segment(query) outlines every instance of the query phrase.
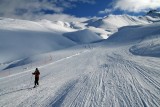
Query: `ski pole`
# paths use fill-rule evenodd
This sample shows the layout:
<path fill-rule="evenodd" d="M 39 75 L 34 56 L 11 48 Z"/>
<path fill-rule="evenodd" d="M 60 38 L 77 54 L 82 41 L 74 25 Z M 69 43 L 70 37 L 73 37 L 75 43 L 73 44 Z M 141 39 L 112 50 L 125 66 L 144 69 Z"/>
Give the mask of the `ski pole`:
<path fill-rule="evenodd" d="M 32 80 L 33 75 L 32 74 L 30 82 L 28 87 L 30 87 Z"/>

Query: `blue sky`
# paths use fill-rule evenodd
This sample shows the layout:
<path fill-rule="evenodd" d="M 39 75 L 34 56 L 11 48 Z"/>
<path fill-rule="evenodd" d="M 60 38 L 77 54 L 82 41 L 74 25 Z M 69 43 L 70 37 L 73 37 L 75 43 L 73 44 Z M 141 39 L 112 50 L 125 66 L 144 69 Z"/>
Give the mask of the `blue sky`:
<path fill-rule="evenodd" d="M 96 16 L 101 17 L 105 16 L 109 14 L 123 14 L 138 15 L 144 15 L 149 9 L 150 11 L 150 8 L 146 8 L 143 10 L 138 12 L 132 11 L 123 10 L 119 9 L 114 9 L 114 2 L 117 0 L 95 0 L 94 3 L 89 3 L 77 2 L 76 1 L 74 5 L 77 5 L 74 7 L 65 9 L 63 12 L 65 14 L 73 15 L 77 17 L 91 17 Z M 56 13 L 54 11 L 46 10 L 45 9 L 45 13 L 48 14 L 52 14 Z M 100 11 L 105 11 L 103 10 L 107 9 L 110 11 L 108 12 L 103 12 L 103 14 L 100 14 Z M 155 8 L 158 10 L 159 10 L 159 8 Z"/>
<path fill-rule="evenodd" d="M 0 0 L 0 17 L 20 18 L 23 19 L 42 18 L 49 18 L 51 19 L 55 17 L 53 16 L 57 16 L 54 18 L 61 18 L 66 19 L 64 18 L 87 17 L 95 17 L 93 16 L 99 17 L 104 16 L 110 14 L 124 14 L 137 15 L 141 15 L 145 14 L 148 10 L 152 9 L 156 9 L 160 10 L 160 0 Z"/>
<path fill-rule="evenodd" d="M 76 7 L 72 9 L 68 9 L 63 12 L 67 14 L 72 14 L 79 17 L 84 17 L 88 16 L 86 17 L 91 16 L 101 16 L 101 15 L 97 13 L 102 10 L 103 10 L 107 7 L 110 7 L 110 4 L 112 0 L 98 0 L 93 4 L 87 4 L 89 3 L 85 4 L 81 3 L 77 3 L 77 7 Z"/>
<path fill-rule="evenodd" d="M 107 6 L 107 8 L 111 8 L 111 6 L 112 0 L 95 0 L 94 3 L 84 3 L 79 1 L 74 3 L 75 6 L 73 7 L 64 9 L 63 13 L 66 14 L 73 15 L 79 17 L 85 17 L 100 16 L 104 16 L 105 14 L 104 15 L 100 14 L 99 15 L 99 11 L 104 10 Z M 52 14 L 57 13 L 52 10 L 43 10 L 42 11 L 46 13 L 44 14 Z M 116 14 L 118 12 L 118 14 L 124 13 L 122 11 L 115 11 Z"/>

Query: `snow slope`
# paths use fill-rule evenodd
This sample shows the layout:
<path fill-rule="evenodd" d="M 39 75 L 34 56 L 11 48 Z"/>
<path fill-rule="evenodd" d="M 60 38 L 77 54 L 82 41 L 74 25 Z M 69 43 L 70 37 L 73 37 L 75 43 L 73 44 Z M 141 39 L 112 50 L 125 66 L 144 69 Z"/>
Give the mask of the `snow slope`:
<path fill-rule="evenodd" d="M 4 63 L 16 60 L 17 59 L 24 58 L 31 55 L 42 53 L 55 50 L 64 48 L 72 46 L 74 46 L 76 43 L 64 37 L 63 36 L 56 33 L 45 32 L 25 31 L 12 31 L 0 30 L 1 34 L 0 39 L 0 47 L 2 51 L 0 51 L 0 62 Z"/>
<path fill-rule="evenodd" d="M 35 22 L 23 20 L 9 19 L 5 18 L 1 18 L 0 23 L 0 50 L 1 48 L 0 55 L 0 63 L 5 63 L 21 59 L 22 58 L 33 55 L 51 51 L 68 47 L 76 45 L 76 43 L 62 36 L 63 31 L 64 32 L 75 31 L 72 29 L 63 27 L 55 24 L 50 21 L 43 20 L 38 22 Z"/>
<path fill-rule="evenodd" d="M 90 21 L 92 22 L 88 24 L 88 26 L 92 26 L 105 29 L 105 30 L 113 32 L 117 31 L 118 28 L 125 26 L 133 25 L 148 24 L 148 22 L 144 20 L 139 19 L 138 17 L 126 15 L 110 15 L 108 16 L 107 16 L 101 19 L 99 19 L 95 21 Z"/>
<path fill-rule="evenodd" d="M 11 107 L 32 107 L 30 106 L 39 107 L 105 107 L 160 107 L 160 62 L 159 57 L 155 57 L 152 53 L 152 57 L 146 56 L 142 53 L 138 55 L 132 53 L 137 51 L 133 49 L 139 49 L 145 46 L 146 50 L 151 48 L 147 46 L 151 43 L 154 44 L 152 50 L 156 48 L 155 52 L 159 52 L 157 45 L 159 48 L 160 32 L 159 33 L 160 23 L 149 24 L 149 25 L 126 27 L 120 29 L 120 31 L 113 35 L 108 39 L 104 41 L 99 43 L 76 46 L 69 49 L 61 50 L 57 51 L 57 53 L 51 54 L 52 58 L 49 63 L 44 63 L 36 67 L 39 68 L 41 73 L 40 78 L 40 86 L 32 90 L 34 80 L 30 73 L 34 72 L 35 67 L 33 67 L 28 66 L 28 69 L 21 72 L 10 74 L 6 76 L 0 78 L 0 106 Z M 32 61 L 30 63 L 36 59 L 40 59 L 50 55 L 50 53 L 38 56 L 31 57 Z M 17 71 L 22 68 L 18 67 Z M 1 71 L 0 75 L 2 75 Z"/>
<path fill-rule="evenodd" d="M 91 19 L 87 21 L 82 23 L 78 22 L 73 22 L 67 23 L 69 22 L 56 21 L 54 22 L 47 20 L 30 21 L 13 19 L 5 18 L 0 17 L 0 49 L 3 51 L 0 51 L 0 64 L 3 65 L 7 63 L 9 63 L 16 60 L 20 60 L 29 56 L 43 53 L 66 48 L 77 45 L 77 44 L 88 43 L 101 40 L 102 38 L 106 40 L 109 36 L 118 31 L 119 28 L 123 26 L 133 25 L 146 24 L 155 22 L 159 22 L 159 18 L 153 18 L 149 16 L 143 17 L 137 17 L 125 15 L 110 15 L 108 16 L 103 18 L 99 18 Z M 1 69 L 7 66 L 2 67 L 1 65 L 0 69 Z M 87 30 L 84 29 L 89 29 Z M 64 34 L 65 36 L 62 35 Z"/>
<path fill-rule="evenodd" d="M 158 58 L 142 57 L 141 56 L 137 57 L 131 54 L 128 50 L 128 46 L 110 48 L 112 47 L 99 47 L 92 49 L 88 49 L 88 51 L 76 55 L 59 61 L 43 67 L 39 67 L 41 72 L 40 82 L 40 86 L 35 89 L 30 89 L 33 85 L 33 77 L 31 77 L 31 73 L 34 69 L 17 75 L 4 78 L 0 80 L 1 87 L 0 98 L 1 96 L 0 104 L 1 106 L 16 107 L 34 106 L 41 107 L 47 106 L 48 107 L 87 107 L 91 106 L 98 107 L 108 106 L 119 107 L 135 107 L 147 106 L 158 107 L 160 104 L 160 96 L 159 92 L 160 86 L 159 80 L 160 82 L 160 71 L 159 67 L 160 63 Z"/>
<path fill-rule="evenodd" d="M 44 20 L 32 21 L 13 19 L 5 18 L 0 18 L 0 64 L 3 65 L 5 64 L 6 66 L 0 66 L 0 70 L 6 67 L 8 63 L 10 64 L 13 61 L 20 60 L 33 55 L 40 54 L 57 50 L 66 48 L 77 45 L 77 41 L 73 41 L 72 38 L 70 38 L 63 36 L 64 33 L 73 32 L 72 35 L 84 35 L 88 34 L 82 38 L 84 39 L 80 41 L 83 43 L 87 43 L 99 40 L 102 38 L 100 37 L 91 31 L 87 30 L 78 31 L 70 25 L 70 23 L 58 21 L 57 22 L 53 22 L 48 20 Z M 76 36 L 76 38 L 74 37 L 77 40 L 79 40 L 80 36 Z"/>
<path fill-rule="evenodd" d="M 131 52 L 136 55 L 149 56 L 156 57 L 160 57 L 160 50 L 159 52 L 160 48 L 160 38 L 159 40 L 160 36 L 160 35 L 157 36 L 159 36 L 157 40 L 157 38 L 149 39 L 143 42 L 139 43 L 135 45 L 130 48 L 130 52 Z"/>
<path fill-rule="evenodd" d="M 101 40 L 103 39 L 95 33 L 88 29 L 83 29 L 85 30 L 81 30 L 74 32 L 64 33 L 63 35 L 73 41 L 79 44 L 89 43 Z"/>
<path fill-rule="evenodd" d="M 148 38 L 149 40 L 149 38 L 151 39 L 158 36 L 156 35 L 159 35 L 160 31 L 160 27 L 159 25 L 160 23 L 156 23 L 152 24 L 144 25 L 133 26 L 129 26 L 123 27 L 118 30 L 120 31 L 112 35 L 109 39 L 110 42 L 123 43 L 133 42 L 137 41 L 141 41 Z"/>
<path fill-rule="evenodd" d="M 112 35 L 108 40 L 109 41 L 112 43 L 117 44 L 125 44 L 132 43 L 136 42 L 136 44 L 130 48 L 130 51 L 134 54 L 138 55 L 147 56 L 159 57 L 160 55 L 160 27 L 160 23 L 155 23 L 153 24 L 141 26 L 133 26 L 121 28 L 118 32 Z"/>
<path fill-rule="evenodd" d="M 73 31 L 73 29 L 68 28 L 70 27 L 65 26 L 66 24 L 62 22 L 53 22 L 48 20 L 42 19 L 44 20 L 30 21 L 27 20 L 13 19 L 0 17 L 0 29 L 9 30 L 22 30 L 35 31 L 50 32 L 60 32 L 58 33 L 69 31 Z"/>

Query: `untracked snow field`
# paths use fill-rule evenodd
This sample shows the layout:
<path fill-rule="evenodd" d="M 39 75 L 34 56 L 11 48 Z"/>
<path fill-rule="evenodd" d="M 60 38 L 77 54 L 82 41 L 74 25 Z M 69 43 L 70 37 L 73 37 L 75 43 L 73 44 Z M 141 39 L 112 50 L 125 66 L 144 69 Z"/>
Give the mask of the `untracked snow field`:
<path fill-rule="evenodd" d="M 67 107 L 160 107 L 160 62 L 159 58 L 153 57 L 136 56 L 129 52 L 130 45 L 124 46 L 106 46 L 100 45 L 98 46 L 84 49 L 84 52 L 79 53 L 77 49 L 77 54 L 71 55 L 73 57 L 67 57 L 62 60 L 55 62 L 53 62 L 45 66 L 39 68 L 41 73 L 40 78 L 40 85 L 36 88 L 32 89 L 33 85 L 34 79 L 31 74 L 33 70 L 18 74 L 19 75 L 5 77 L 0 79 L 0 106 L 3 107 Z"/>

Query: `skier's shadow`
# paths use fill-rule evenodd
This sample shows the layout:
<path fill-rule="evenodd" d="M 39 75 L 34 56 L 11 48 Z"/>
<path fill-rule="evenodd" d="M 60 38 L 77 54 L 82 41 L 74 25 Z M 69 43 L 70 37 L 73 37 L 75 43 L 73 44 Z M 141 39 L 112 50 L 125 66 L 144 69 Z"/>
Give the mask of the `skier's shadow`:
<path fill-rule="evenodd" d="M 8 92 L 7 92 L 0 94 L 0 96 L 6 95 L 9 94 L 16 92 L 19 92 L 20 91 L 32 89 L 34 87 L 29 87 L 31 88 L 23 88 L 16 90 Z"/>

